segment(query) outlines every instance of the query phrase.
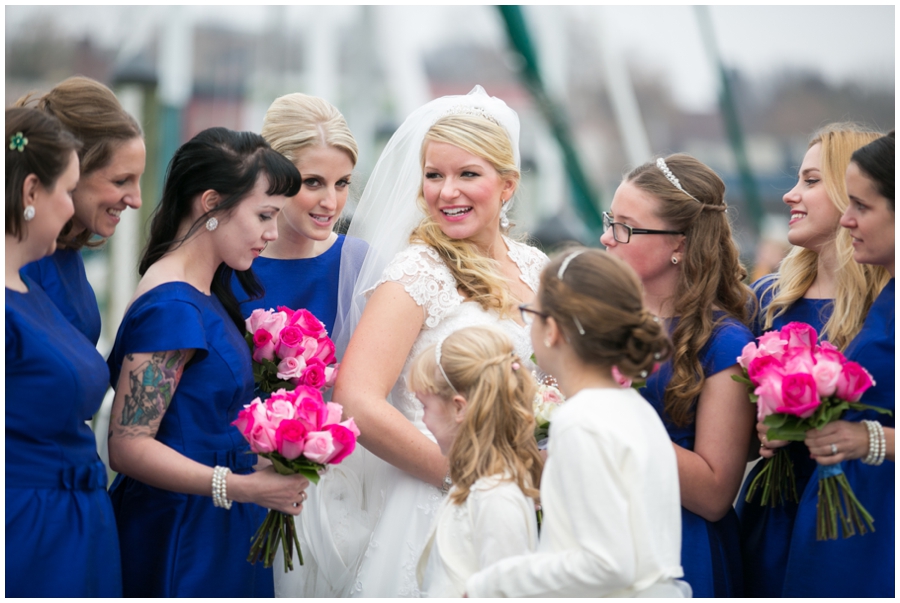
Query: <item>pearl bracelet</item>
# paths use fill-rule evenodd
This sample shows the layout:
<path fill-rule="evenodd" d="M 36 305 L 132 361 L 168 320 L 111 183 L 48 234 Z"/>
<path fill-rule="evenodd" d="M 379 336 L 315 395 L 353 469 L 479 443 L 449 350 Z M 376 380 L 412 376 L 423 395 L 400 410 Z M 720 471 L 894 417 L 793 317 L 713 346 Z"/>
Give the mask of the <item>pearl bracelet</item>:
<path fill-rule="evenodd" d="M 884 460 L 886 452 L 886 441 L 882 425 L 877 421 L 864 420 L 863 422 L 867 427 L 869 443 L 869 447 L 867 455 L 862 461 L 864 464 L 876 466 L 881 465 Z"/>
<path fill-rule="evenodd" d="M 222 466 L 215 466 L 212 478 L 212 495 L 214 506 L 228 510 L 232 505 L 232 501 L 228 500 L 227 495 L 227 482 L 226 484 L 227 475 L 231 472 L 230 468 Z"/>

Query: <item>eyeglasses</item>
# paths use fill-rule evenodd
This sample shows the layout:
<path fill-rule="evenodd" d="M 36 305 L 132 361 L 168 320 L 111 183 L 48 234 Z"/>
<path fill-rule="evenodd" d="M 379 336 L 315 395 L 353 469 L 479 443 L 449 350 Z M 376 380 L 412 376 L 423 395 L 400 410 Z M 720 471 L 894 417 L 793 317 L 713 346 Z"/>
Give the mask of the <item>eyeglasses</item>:
<path fill-rule="evenodd" d="M 533 315 L 541 316 L 541 317 L 546 319 L 550 315 L 548 314 L 528 307 L 528 304 L 523 304 L 518 306 L 521 316 L 523 322 L 526 326 L 530 326 L 533 321 Z"/>
<path fill-rule="evenodd" d="M 613 235 L 616 242 L 625 244 L 629 243 L 631 236 L 635 234 L 676 234 L 683 235 L 685 232 L 678 231 L 662 230 L 642 229 L 634 228 L 626 224 L 618 222 L 614 222 L 611 215 L 607 212 L 602 212 L 603 230 L 606 233 L 611 227 L 613 230 Z"/>

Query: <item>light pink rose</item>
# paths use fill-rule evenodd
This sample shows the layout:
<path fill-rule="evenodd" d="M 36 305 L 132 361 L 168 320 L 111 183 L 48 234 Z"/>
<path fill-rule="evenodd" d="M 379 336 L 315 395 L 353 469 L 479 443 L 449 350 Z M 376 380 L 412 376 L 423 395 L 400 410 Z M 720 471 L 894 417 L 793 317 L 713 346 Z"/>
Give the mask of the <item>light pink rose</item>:
<path fill-rule="evenodd" d="M 327 337 L 317 342 L 317 348 L 312 358 L 317 358 L 327 365 L 335 362 L 335 347 L 333 341 Z"/>
<path fill-rule="evenodd" d="M 816 344 L 817 340 L 817 333 L 815 329 L 808 324 L 800 322 L 791 322 L 781 328 L 781 338 L 785 340 L 789 349 L 800 347 L 812 350 Z"/>
<path fill-rule="evenodd" d="M 776 372 L 773 371 L 766 374 L 757 387 L 754 392 L 758 396 L 757 403 L 757 419 L 760 423 L 768 416 L 776 411 L 783 404 L 781 391 L 782 383 L 782 376 Z"/>
<path fill-rule="evenodd" d="M 840 376 L 842 368 L 841 363 L 822 359 L 818 361 L 813 368 L 811 373 L 817 385 L 817 390 L 820 397 L 830 397 L 835 393 L 839 376 Z"/>
<path fill-rule="evenodd" d="M 306 367 L 306 364 L 301 355 L 297 357 L 290 357 L 284 358 L 279 362 L 278 367 L 277 378 L 285 380 L 293 380 L 295 384 L 299 379 L 303 371 Z"/>
<path fill-rule="evenodd" d="M 276 353 L 281 358 L 294 357 L 299 356 L 304 353 L 305 349 L 304 337 L 302 331 L 294 325 L 287 325 L 279 333 L 279 341 L 276 347 Z"/>
<path fill-rule="evenodd" d="M 632 379 L 630 379 L 621 374 L 621 373 L 616 366 L 613 366 L 611 370 L 612 377 L 617 383 L 619 385 L 624 388 L 629 388 L 632 384 Z"/>
<path fill-rule="evenodd" d="M 768 331 L 758 338 L 759 355 L 763 355 L 772 356 L 778 359 L 782 357 L 784 351 L 787 346 L 787 341 L 783 339 L 779 331 Z"/>
<path fill-rule="evenodd" d="M 246 438 L 250 445 L 251 450 L 258 454 L 263 454 L 272 452 L 276 450 L 276 442 L 275 433 L 277 429 L 277 424 L 272 422 L 267 419 L 260 421 L 257 413 L 256 419 L 249 433 Z"/>
<path fill-rule="evenodd" d="M 328 365 L 325 369 L 325 375 L 326 379 L 325 386 L 326 389 L 333 387 L 337 378 L 338 374 L 339 364 L 332 367 Z"/>
<path fill-rule="evenodd" d="M 304 451 L 304 445 L 308 432 L 302 422 L 295 420 L 283 420 L 279 425 L 275 433 L 277 451 L 288 460 L 293 460 L 299 457 Z"/>
<path fill-rule="evenodd" d="M 744 346 L 741 355 L 737 359 L 738 364 L 743 368 L 747 369 L 750 363 L 759 355 L 760 351 L 755 342 L 750 342 Z"/>
<path fill-rule="evenodd" d="M 315 388 L 322 388 L 325 384 L 326 380 L 325 369 L 326 368 L 322 361 L 316 358 L 312 358 L 307 362 L 307 366 L 303 371 L 300 378 L 300 383 L 307 386 Z"/>
<path fill-rule="evenodd" d="M 296 414 L 295 418 L 303 422 L 309 432 L 319 431 L 328 415 L 328 409 L 324 402 L 320 390 L 306 386 L 298 386 L 294 391 L 296 398 L 295 406 L 296 410 Z"/>
<path fill-rule="evenodd" d="M 260 328 L 268 331 L 277 342 L 279 332 L 282 330 L 286 323 L 287 317 L 283 312 L 276 312 L 269 310 L 255 309 L 245 321 L 248 333 L 256 333 Z"/>
<path fill-rule="evenodd" d="M 278 393 L 286 391 L 282 389 L 274 393 L 265 403 L 268 416 L 272 421 L 288 419 L 295 419 L 296 411 L 291 397 Z"/>
<path fill-rule="evenodd" d="M 870 374 L 860 365 L 853 361 L 847 361 L 843 366 L 836 385 L 836 396 L 840 399 L 850 402 L 855 402 L 859 401 L 865 391 L 875 383 Z"/>
<path fill-rule="evenodd" d="M 274 360 L 275 354 L 275 342 L 271 333 L 261 328 L 253 333 L 254 349 L 252 359 L 259 363 L 264 359 L 269 360 Z"/>
<path fill-rule="evenodd" d="M 325 462 L 332 464 L 338 464 L 345 458 L 354 451 L 356 444 L 356 435 L 349 429 L 343 425 L 339 424 L 335 425 L 328 425 L 325 429 L 331 433 L 334 452 Z"/>
<path fill-rule="evenodd" d="M 842 365 L 847 361 L 844 355 L 832 344 L 826 341 L 822 341 L 817 347 L 814 355 L 817 361 L 825 360 L 838 363 Z"/>
<path fill-rule="evenodd" d="M 304 452 L 304 456 L 308 459 L 314 462 L 324 464 L 335 454 L 335 445 L 333 439 L 332 431 L 326 430 L 324 431 L 316 431 L 308 433 L 305 443 Z M 335 426 L 328 426 L 330 428 Z"/>
<path fill-rule="evenodd" d="M 784 376 L 784 368 L 780 360 L 773 356 L 763 355 L 759 355 L 751 361 L 747 369 L 749 379 L 755 384 L 759 384 L 771 373 L 775 373 L 781 376 Z"/>
<path fill-rule="evenodd" d="M 333 424 L 337 424 L 341 422 L 342 414 L 343 410 L 340 404 L 333 402 L 326 402 L 327 412 L 327 416 L 322 426 L 325 426 Z"/>
<path fill-rule="evenodd" d="M 340 423 L 340 424 L 350 430 L 354 435 L 354 436 L 358 438 L 360 434 L 360 431 L 356 425 L 354 420 L 352 417 L 347 420 Z"/>
<path fill-rule="evenodd" d="M 794 347 L 787 350 L 782 359 L 785 374 L 798 373 L 811 373 L 815 363 L 811 348 L 799 347 Z"/>
<path fill-rule="evenodd" d="M 776 412 L 807 418 L 819 407 L 821 403 L 814 378 L 809 373 L 796 373 L 785 375 L 782 381 L 782 406 L 778 407 Z"/>

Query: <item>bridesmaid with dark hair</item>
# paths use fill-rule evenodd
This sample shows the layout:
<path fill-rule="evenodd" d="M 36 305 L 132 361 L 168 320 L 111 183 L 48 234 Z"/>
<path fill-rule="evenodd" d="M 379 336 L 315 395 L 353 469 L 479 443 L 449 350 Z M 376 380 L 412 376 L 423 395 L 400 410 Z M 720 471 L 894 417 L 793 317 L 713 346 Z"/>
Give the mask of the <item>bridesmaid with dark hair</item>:
<path fill-rule="evenodd" d="M 248 454 L 249 446 L 232 422 L 253 397 L 252 357 L 243 338 L 244 322 L 230 284 L 234 271 L 247 292 L 259 293 L 250 268 L 268 242 L 277 239 L 276 218 L 284 204 L 300 188 L 300 173 L 257 134 L 213 128 L 201 132 L 178 150 L 170 163 L 161 201 L 151 224 L 149 243 L 138 268 L 142 278 L 122 322 L 108 362 L 116 391 L 110 421 L 110 466 L 121 474 L 110 489 L 121 538 L 124 596 L 273 597 L 273 570 L 246 561 L 250 543 L 268 508 L 295 515 L 301 511 L 308 481 L 300 475 L 280 476 L 270 467 L 254 473 L 255 455 Z"/>
<path fill-rule="evenodd" d="M 33 108 L 6 109 L 5 330 L 5 402 L 5 595 L 11 597 L 118 597 L 122 595 L 120 555 L 114 515 L 106 489 L 106 469 L 98 457 L 94 435 L 84 419 L 98 410 L 107 388 L 108 369 L 93 345 L 67 320 L 40 286 L 21 270 L 23 266 L 54 252 L 58 234 L 74 213 L 72 193 L 79 178 L 78 141 L 54 118 Z"/>

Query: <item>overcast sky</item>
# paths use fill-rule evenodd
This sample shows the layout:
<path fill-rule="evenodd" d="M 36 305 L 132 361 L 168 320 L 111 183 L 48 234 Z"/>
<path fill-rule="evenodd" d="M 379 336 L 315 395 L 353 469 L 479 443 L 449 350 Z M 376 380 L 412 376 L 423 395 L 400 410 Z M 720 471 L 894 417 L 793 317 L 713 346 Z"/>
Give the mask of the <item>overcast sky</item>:
<path fill-rule="evenodd" d="M 838 84 L 850 80 L 886 88 L 894 88 L 895 54 L 895 7 L 891 6 L 809 6 L 778 7 L 714 6 L 710 10 L 718 45 L 725 62 L 755 78 L 790 68 L 817 70 L 828 80 Z M 578 27 L 585 31 L 603 32 L 614 52 L 654 69 L 666 77 L 679 104 L 688 109 L 706 109 L 715 102 L 716 82 L 702 43 L 695 8 L 687 6 L 639 7 L 577 7 L 526 7 L 526 14 L 534 36 L 546 35 L 551 49 L 566 27 Z M 6 35 L 39 12 L 55 16 L 62 28 L 79 34 L 90 33 L 103 45 L 119 48 L 136 43 L 150 26 L 173 9 L 165 7 L 77 6 L 5 6 Z M 477 41 L 496 46 L 507 44 L 497 9 L 489 6 L 407 6 L 388 9 L 415 46 L 429 49 L 451 40 Z M 194 6 L 179 9 L 198 20 L 214 21 L 257 31 L 277 20 L 292 28 L 295 22 L 299 36 L 327 15 L 335 23 L 352 19 L 360 8 L 352 6 L 329 7 L 297 6 L 286 7 Z M 572 60 L 558 53 L 545 53 L 548 69 L 556 61 Z"/>

